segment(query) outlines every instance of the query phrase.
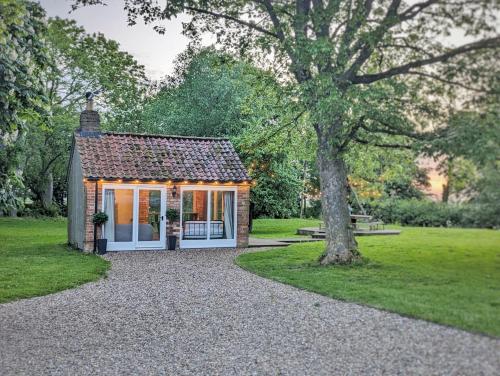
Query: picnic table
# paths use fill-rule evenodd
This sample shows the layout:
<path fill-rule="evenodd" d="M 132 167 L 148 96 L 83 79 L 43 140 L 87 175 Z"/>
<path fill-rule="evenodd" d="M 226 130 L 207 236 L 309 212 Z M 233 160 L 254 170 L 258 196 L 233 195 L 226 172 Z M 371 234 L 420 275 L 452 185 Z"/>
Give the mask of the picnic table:
<path fill-rule="evenodd" d="M 359 230 L 361 224 L 367 226 L 370 231 L 377 230 L 381 227 L 384 229 L 384 222 L 380 221 L 372 221 L 373 217 L 374 216 L 359 214 L 351 214 L 350 216 L 352 225 L 355 230 Z M 319 229 L 321 230 L 324 225 L 322 222 L 319 225 Z"/>

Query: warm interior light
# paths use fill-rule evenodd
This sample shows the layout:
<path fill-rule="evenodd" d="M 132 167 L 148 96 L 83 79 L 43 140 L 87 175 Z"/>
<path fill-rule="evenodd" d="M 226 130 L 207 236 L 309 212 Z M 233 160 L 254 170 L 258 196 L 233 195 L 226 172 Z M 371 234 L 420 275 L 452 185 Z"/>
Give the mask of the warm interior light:
<path fill-rule="evenodd" d="M 135 179 L 137 180 L 134 180 L 135 183 L 139 183 L 139 180 Z"/>
<path fill-rule="evenodd" d="M 199 181 L 198 184 L 203 184 L 203 181 Z"/>
<path fill-rule="evenodd" d="M 83 181 L 84 182 L 86 182 L 88 180 L 84 178 Z"/>
<path fill-rule="evenodd" d="M 122 179 L 118 179 L 117 182 L 120 183 L 122 182 Z"/>
<path fill-rule="evenodd" d="M 188 184 L 188 181 L 186 180 L 182 183 L 187 184 Z"/>
<path fill-rule="evenodd" d="M 172 184 L 172 180 L 168 180 L 167 184 Z"/>
<path fill-rule="evenodd" d="M 151 183 L 153 183 L 153 184 L 157 182 L 154 180 L 152 180 Z"/>
<path fill-rule="evenodd" d="M 104 179 L 100 179 L 99 181 L 102 182 L 104 182 Z"/>

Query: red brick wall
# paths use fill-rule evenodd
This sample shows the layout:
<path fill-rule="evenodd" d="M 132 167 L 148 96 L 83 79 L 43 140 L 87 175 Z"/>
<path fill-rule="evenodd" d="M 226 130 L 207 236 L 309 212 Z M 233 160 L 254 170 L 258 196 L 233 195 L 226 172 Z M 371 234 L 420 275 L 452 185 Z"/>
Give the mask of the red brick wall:
<path fill-rule="evenodd" d="M 177 210 L 179 214 L 179 218 L 176 222 L 172 223 L 167 223 L 167 230 L 166 235 L 175 235 L 177 238 L 177 248 L 179 248 L 180 224 L 180 200 L 181 192 L 180 187 L 177 187 L 177 192 L 176 197 L 172 197 L 172 192 L 173 186 L 167 186 L 167 210 L 172 208 Z"/>
<path fill-rule="evenodd" d="M 95 187 L 96 183 L 93 181 L 86 181 L 84 185 L 86 201 L 85 203 L 86 207 L 85 224 L 85 232 L 84 251 L 92 251 L 94 246 L 94 225 L 92 222 L 92 217 L 95 212 Z M 98 181 L 98 211 L 102 209 L 102 191 L 101 187 L 103 185 Z M 98 230 L 97 237 L 99 237 L 100 233 Z"/>
<path fill-rule="evenodd" d="M 249 203 L 249 194 L 250 190 L 249 186 L 238 186 L 237 193 L 237 248 L 244 248 L 248 246 Z M 88 181 L 84 183 L 86 202 L 85 229 L 85 234 L 84 251 L 92 251 L 94 245 L 93 241 L 94 237 L 94 226 L 92 222 L 92 217 L 95 211 L 94 207 L 95 201 L 95 181 Z M 174 208 L 180 212 L 180 186 L 177 187 L 177 193 L 176 197 L 172 197 L 172 186 L 167 186 L 167 208 Z M 177 247 L 179 246 L 180 222 L 178 221 L 172 224 L 167 223 L 167 235 L 175 234 L 178 238 Z M 98 182 L 98 211 L 102 211 L 102 183 Z M 98 230 L 98 237 L 100 236 Z M 148 198 L 146 193 L 145 197 Z"/>
<path fill-rule="evenodd" d="M 237 248 L 244 248 L 248 247 L 249 227 L 249 208 L 250 190 L 249 186 L 239 186 L 237 194 Z"/>
<path fill-rule="evenodd" d="M 146 190 L 139 190 L 139 223 L 143 224 L 148 223 L 149 207 L 149 194 L 150 192 Z"/>

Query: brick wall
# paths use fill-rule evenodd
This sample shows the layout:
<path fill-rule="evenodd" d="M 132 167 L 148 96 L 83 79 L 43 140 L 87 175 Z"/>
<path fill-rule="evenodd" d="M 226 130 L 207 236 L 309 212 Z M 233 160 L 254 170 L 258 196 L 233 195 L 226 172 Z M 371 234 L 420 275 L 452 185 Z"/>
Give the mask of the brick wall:
<path fill-rule="evenodd" d="M 84 183 L 85 197 L 86 198 L 85 203 L 86 210 L 85 211 L 85 232 L 84 251 L 92 251 L 94 247 L 94 225 L 92 222 L 92 217 L 95 212 L 95 200 L 96 194 L 95 187 L 96 183 L 93 181 L 88 181 Z M 102 184 L 98 181 L 98 211 L 102 209 Z M 99 239 L 100 233 L 98 230 L 97 236 Z"/>
<path fill-rule="evenodd" d="M 149 211 L 149 194 L 150 192 L 146 190 L 139 190 L 139 223 L 143 224 L 148 223 Z"/>
<path fill-rule="evenodd" d="M 177 210 L 179 214 L 179 219 L 174 223 L 167 223 L 167 233 L 166 231 L 167 236 L 171 235 L 175 235 L 177 237 L 177 241 L 176 245 L 177 249 L 179 248 L 180 224 L 180 201 L 181 191 L 179 187 L 177 187 L 177 192 L 176 197 L 172 197 L 172 186 L 167 186 L 167 210 L 172 208 Z"/>
<path fill-rule="evenodd" d="M 249 186 L 239 186 L 237 192 L 237 248 L 244 248 L 248 246 L 249 203 Z M 84 183 L 86 201 L 85 222 L 85 232 L 84 251 L 92 251 L 94 244 L 94 226 L 92 222 L 92 217 L 95 211 L 94 207 L 95 203 L 95 181 L 88 181 Z M 167 186 L 167 208 L 173 208 L 180 212 L 180 187 L 177 188 L 177 193 L 176 197 L 172 197 L 172 186 Z M 177 247 L 179 246 L 180 224 L 180 220 L 172 224 L 167 223 L 167 235 L 177 235 Z M 98 211 L 102 211 L 102 183 L 98 181 Z M 99 230 L 96 236 L 100 236 Z"/>
<path fill-rule="evenodd" d="M 244 248 L 248 247 L 249 215 L 249 210 L 250 188 L 247 186 L 238 186 L 237 199 L 237 248 Z"/>

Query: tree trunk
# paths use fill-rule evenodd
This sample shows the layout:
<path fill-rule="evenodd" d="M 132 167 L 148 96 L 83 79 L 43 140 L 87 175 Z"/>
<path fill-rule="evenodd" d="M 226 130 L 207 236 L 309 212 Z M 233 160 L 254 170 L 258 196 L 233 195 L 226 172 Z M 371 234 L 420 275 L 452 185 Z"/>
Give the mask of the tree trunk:
<path fill-rule="evenodd" d="M 303 167 L 302 186 L 302 191 L 300 197 L 300 218 L 303 218 L 305 214 L 306 204 L 306 185 L 307 181 L 306 176 L 306 161 L 304 161 L 303 163 Z"/>
<path fill-rule="evenodd" d="M 447 183 L 442 185 L 442 202 L 444 203 L 448 203 L 449 197 L 449 183 Z"/>
<path fill-rule="evenodd" d="M 449 158 L 446 163 L 446 183 L 442 185 L 443 190 L 442 193 L 442 202 L 444 203 L 448 203 L 451 190 L 452 186 L 452 174 L 453 170 L 452 167 L 453 159 Z"/>
<path fill-rule="evenodd" d="M 345 163 L 341 154 L 337 153 L 331 139 L 319 130 L 318 133 L 318 158 L 320 177 L 322 206 L 323 218 L 325 223 L 326 241 L 326 249 L 320 260 L 321 264 L 347 264 L 359 259 L 360 255 L 357 249 L 357 243 L 354 237 L 347 200 L 347 176 Z"/>
<path fill-rule="evenodd" d="M 53 177 L 52 172 L 47 172 L 44 178 L 44 183 L 42 197 L 42 205 L 44 209 L 48 209 L 52 205 L 53 199 Z"/>

